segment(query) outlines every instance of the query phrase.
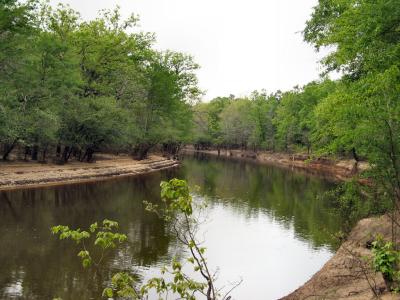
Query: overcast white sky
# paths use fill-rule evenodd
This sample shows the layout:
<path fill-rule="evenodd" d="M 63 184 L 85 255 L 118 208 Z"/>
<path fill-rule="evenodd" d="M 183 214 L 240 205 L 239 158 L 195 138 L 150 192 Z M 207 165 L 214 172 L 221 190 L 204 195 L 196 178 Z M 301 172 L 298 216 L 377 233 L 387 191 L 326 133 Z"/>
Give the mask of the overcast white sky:
<path fill-rule="evenodd" d="M 155 32 L 157 37 L 157 48 L 174 50 L 192 54 L 202 67 L 198 74 L 200 87 L 207 92 L 204 99 L 208 100 L 218 96 L 233 94 L 237 96 L 245 95 L 256 89 L 265 88 L 269 93 L 279 89 L 287 90 L 298 84 L 302 85 L 317 78 L 321 70 L 318 62 L 321 57 L 311 46 L 303 42 L 301 32 L 317 0 L 62 0 L 52 0 L 53 3 L 61 2 L 70 4 L 72 8 L 79 11 L 84 19 L 95 18 L 98 10 L 105 8 L 113 8 L 118 4 L 122 9 L 122 13 L 127 16 L 132 13 L 139 14 L 142 31 Z"/>

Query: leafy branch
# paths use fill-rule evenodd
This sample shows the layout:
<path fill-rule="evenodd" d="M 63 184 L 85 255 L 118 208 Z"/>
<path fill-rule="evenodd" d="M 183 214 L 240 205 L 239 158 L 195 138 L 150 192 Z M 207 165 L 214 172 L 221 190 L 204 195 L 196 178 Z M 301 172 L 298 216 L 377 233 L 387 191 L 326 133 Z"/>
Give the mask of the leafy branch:
<path fill-rule="evenodd" d="M 117 222 L 105 219 L 100 225 L 96 222 L 90 225 L 87 231 L 83 230 L 79 228 L 74 230 L 69 228 L 69 226 L 61 225 L 55 226 L 51 228 L 52 233 L 59 236 L 59 240 L 68 239 L 74 241 L 83 247 L 76 256 L 81 258 L 83 267 L 87 268 L 92 265 L 98 267 L 101 263 L 105 255 L 107 250 L 114 249 L 119 244 L 127 240 L 127 236 L 123 234 L 114 231 L 119 228 Z M 94 237 L 94 246 L 100 249 L 100 258 L 94 259 L 88 249 L 84 241 Z"/>
<path fill-rule="evenodd" d="M 200 223 L 199 218 L 193 215 L 193 211 L 200 212 L 206 205 L 194 203 L 186 181 L 177 179 L 173 179 L 167 182 L 161 182 L 161 193 L 162 205 L 145 202 L 147 210 L 156 214 L 165 221 L 171 224 L 172 230 L 180 242 L 188 249 L 191 256 L 185 260 L 193 267 L 194 272 L 200 274 L 202 281 L 195 280 L 183 271 L 184 265 L 175 258 L 171 262 L 170 266 L 161 268 L 162 276 L 152 278 L 142 285 L 138 285 L 133 276 L 126 272 L 120 272 L 113 275 L 110 285 L 103 290 L 103 297 L 118 299 L 126 299 L 143 300 L 148 299 L 151 294 L 156 293 L 160 299 L 167 299 L 171 296 L 177 299 L 195 300 L 198 295 L 203 295 L 208 300 L 228 300 L 232 291 L 241 284 L 242 280 L 237 281 L 223 294 L 224 287 L 216 288 L 217 271 L 213 272 L 208 264 L 205 254 L 207 249 L 196 238 Z M 90 225 L 87 231 L 79 229 L 72 230 L 68 226 L 60 225 L 52 227 L 52 233 L 58 235 L 60 240 L 67 239 L 72 240 L 83 247 L 78 254 L 82 261 L 82 265 L 86 268 L 92 265 L 99 267 L 107 251 L 115 248 L 127 240 L 127 235 L 116 232 L 119 223 L 109 220 L 104 220 L 100 226 L 97 222 Z M 100 258 L 94 259 L 87 247 L 87 241 L 94 238 L 93 245 L 101 250 Z"/>

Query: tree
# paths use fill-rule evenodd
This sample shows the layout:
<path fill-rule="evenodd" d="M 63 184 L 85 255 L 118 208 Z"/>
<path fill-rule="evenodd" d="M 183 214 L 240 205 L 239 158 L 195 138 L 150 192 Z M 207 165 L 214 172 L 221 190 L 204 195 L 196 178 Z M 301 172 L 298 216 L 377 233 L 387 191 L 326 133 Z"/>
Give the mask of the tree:
<path fill-rule="evenodd" d="M 329 80 L 325 80 L 320 82 L 312 82 L 301 88 L 297 87 L 293 90 L 282 94 L 282 97 L 278 106 L 276 116 L 274 120 L 277 127 L 277 139 L 283 149 L 288 150 L 291 145 L 306 149 L 309 154 L 313 145 L 311 137 L 313 131 L 318 129 L 315 123 L 315 107 L 326 97 L 335 90 L 335 83 Z"/>
<path fill-rule="evenodd" d="M 337 70 L 342 71 L 351 78 L 356 79 L 366 75 L 370 72 L 381 71 L 386 69 L 394 63 L 398 64 L 400 57 L 400 33 L 398 29 L 400 10 L 398 3 L 394 0 L 385 1 L 353 0 L 344 1 L 338 0 L 321 0 L 314 9 L 311 19 L 307 21 L 304 36 L 305 40 L 315 46 L 317 50 L 323 47 L 335 46 L 333 50 L 323 61 L 326 67 L 326 71 Z"/>
<path fill-rule="evenodd" d="M 123 112 L 117 105 L 115 99 L 106 97 L 95 97 L 76 100 L 71 101 L 67 107 L 67 114 L 62 118 L 63 123 L 60 129 L 60 137 L 68 146 L 64 150 L 62 157 L 63 162 L 67 162 L 70 156 L 73 151 L 78 152 L 78 160 L 91 162 L 95 151 L 99 151 L 103 145 L 111 147 L 123 141 L 124 128 L 123 128 L 125 116 Z"/>
<path fill-rule="evenodd" d="M 33 19 L 34 1 L 23 4 L 13 0 L 5 0 L 0 2 L 0 103 L 0 141 L 3 145 L 3 159 L 7 159 L 8 156 L 17 144 L 21 134 L 22 129 L 20 125 L 21 116 L 19 110 L 19 106 L 15 102 L 18 96 L 14 86 L 19 76 L 24 73 L 24 68 L 26 64 L 25 54 L 27 53 L 28 44 L 27 42 L 30 35 L 34 34 Z"/>
<path fill-rule="evenodd" d="M 56 7 L 30 0 L 24 4 L 9 0 L 0 3 L 0 126 L 0 143 L 3 147 L 3 159 L 7 158 L 14 149 L 24 150 L 25 159 L 30 153 L 32 160 L 38 160 L 38 155 L 41 150 L 43 161 L 50 150 L 56 149 L 56 160 L 66 163 L 73 155 L 76 159 L 91 161 L 94 151 L 122 151 L 130 153 L 136 158 L 143 159 L 153 146 L 160 144 L 167 150 L 176 154 L 182 143 L 188 141 L 192 117 L 191 105 L 197 100 L 201 92 L 198 88 L 195 72 L 199 67 L 189 55 L 170 51 L 160 52 L 151 48 L 155 40 L 153 33 L 137 32 L 138 16 L 132 15 L 125 20 L 121 19 L 120 8 L 102 11 L 95 20 L 82 21 L 78 13 L 68 6 L 60 4 Z"/>
<path fill-rule="evenodd" d="M 162 267 L 161 275 L 170 274 L 172 278 L 167 280 L 166 276 L 152 278 L 140 286 L 135 281 L 134 277 L 126 272 L 120 272 L 113 275 L 110 286 L 104 289 L 102 297 L 129 299 L 148 299 L 152 290 L 162 299 L 168 299 L 168 294 L 182 299 L 195 300 L 199 294 L 203 295 L 209 300 L 230 299 L 229 295 L 242 281 L 242 279 L 222 295 L 223 289 L 216 288 L 216 273 L 211 270 L 205 255 L 206 250 L 197 239 L 199 221 L 195 216 L 205 205 L 194 203 L 186 182 L 175 178 L 167 182 L 161 182 L 161 195 L 162 201 L 160 205 L 149 202 L 145 202 L 147 210 L 155 213 L 166 222 L 169 223 L 177 238 L 189 251 L 190 255 L 186 260 L 201 277 L 202 281 L 195 281 L 183 271 L 183 264 L 175 258 L 171 261 L 171 267 Z M 59 240 L 68 239 L 75 241 L 81 248 L 78 254 L 85 268 L 94 267 L 96 276 L 99 276 L 98 269 L 107 252 L 117 247 L 118 244 L 127 240 L 127 235 L 116 232 L 119 223 L 109 220 L 105 220 L 101 223 L 95 222 L 89 226 L 88 230 L 72 229 L 64 225 L 55 226 L 51 228 L 53 234 L 59 235 Z M 91 244 L 100 251 L 91 251 L 89 247 Z M 95 253 L 100 253 L 96 258 Z"/>
<path fill-rule="evenodd" d="M 267 96 L 265 92 L 261 92 L 254 91 L 251 96 L 251 105 L 252 109 L 251 116 L 255 123 L 255 126 L 252 134 L 250 138 L 250 142 L 254 148 L 258 148 L 270 150 L 275 150 L 275 141 L 276 127 L 273 121 L 276 115 L 276 111 L 279 103 L 279 100 L 276 94 L 272 94 Z"/>
<path fill-rule="evenodd" d="M 221 124 L 222 138 L 225 144 L 235 147 L 240 147 L 245 150 L 249 144 L 250 138 L 253 132 L 255 127 L 255 123 L 251 116 L 251 107 L 247 99 L 236 99 L 225 107 L 220 116 L 221 120 Z"/>
<path fill-rule="evenodd" d="M 229 105 L 232 99 L 228 97 L 219 97 L 212 100 L 208 103 L 199 103 L 195 105 L 193 109 L 195 115 L 194 120 L 193 139 L 192 139 L 197 149 L 200 149 L 209 147 L 212 145 L 219 147 L 223 146 L 223 141 L 221 128 L 220 115 L 224 108 Z"/>
<path fill-rule="evenodd" d="M 146 70 L 148 81 L 147 90 L 147 94 L 143 101 L 133 103 L 133 110 L 136 111 L 135 118 L 135 123 L 138 128 L 136 132 L 134 154 L 138 159 L 142 159 L 146 157 L 149 150 L 155 145 L 159 143 L 169 144 L 177 142 L 175 138 L 177 128 L 186 129 L 190 127 L 190 118 L 185 117 L 190 115 L 189 104 L 196 100 L 201 93 L 197 86 L 197 79 L 194 73 L 199 66 L 193 62 L 193 57 L 169 51 L 168 51 L 164 53 L 154 53 Z M 188 130 L 181 138 L 188 134 Z M 180 129 L 180 133 L 185 132 Z"/>
<path fill-rule="evenodd" d="M 305 40 L 313 44 L 318 49 L 324 46 L 335 46 L 332 52 L 324 60 L 326 71 L 335 70 L 342 70 L 344 76 L 337 92 L 326 98 L 317 108 L 318 124 L 323 126 L 317 135 L 317 139 L 322 142 L 325 149 L 352 149 L 356 160 L 359 152 L 366 157 L 372 167 L 369 173 L 374 182 L 374 191 L 382 201 L 389 200 L 392 204 L 393 209 L 398 210 L 400 195 L 400 166 L 398 161 L 399 143 L 398 129 L 400 125 L 399 114 L 399 92 L 400 34 L 399 29 L 400 9 L 396 1 L 349 1 L 323 0 L 315 7 L 312 17 L 307 23 L 304 33 Z M 398 223 L 393 212 L 393 223 Z"/>

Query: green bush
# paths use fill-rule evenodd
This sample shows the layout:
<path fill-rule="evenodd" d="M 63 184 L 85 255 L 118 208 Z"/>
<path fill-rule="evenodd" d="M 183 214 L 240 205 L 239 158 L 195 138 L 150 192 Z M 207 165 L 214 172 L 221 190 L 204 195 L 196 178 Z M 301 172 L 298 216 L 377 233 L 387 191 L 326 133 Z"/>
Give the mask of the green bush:
<path fill-rule="evenodd" d="M 384 277 L 387 281 L 396 283 L 398 285 L 400 282 L 400 272 L 398 269 L 400 261 L 400 252 L 396 250 L 392 242 L 386 242 L 379 236 L 372 244 L 373 261 L 373 266 L 376 272 L 381 272 Z"/>

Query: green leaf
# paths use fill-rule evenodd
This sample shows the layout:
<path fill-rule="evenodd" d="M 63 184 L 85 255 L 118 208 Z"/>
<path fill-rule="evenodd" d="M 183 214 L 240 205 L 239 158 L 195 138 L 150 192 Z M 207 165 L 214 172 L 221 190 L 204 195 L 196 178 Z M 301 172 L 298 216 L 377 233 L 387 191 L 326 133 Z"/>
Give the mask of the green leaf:
<path fill-rule="evenodd" d="M 103 291 L 102 296 L 105 297 L 109 298 L 113 298 L 113 292 L 112 288 L 105 288 Z"/>

